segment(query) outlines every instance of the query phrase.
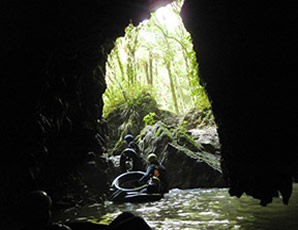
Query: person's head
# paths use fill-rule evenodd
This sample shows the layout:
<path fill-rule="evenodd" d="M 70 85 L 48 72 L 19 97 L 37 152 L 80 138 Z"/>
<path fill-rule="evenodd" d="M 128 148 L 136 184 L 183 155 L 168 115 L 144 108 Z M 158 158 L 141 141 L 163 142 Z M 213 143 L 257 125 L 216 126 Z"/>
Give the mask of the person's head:
<path fill-rule="evenodd" d="M 125 136 L 124 139 L 127 143 L 129 143 L 134 140 L 133 139 L 134 137 L 130 134 L 129 134 Z"/>
<path fill-rule="evenodd" d="M 155 153 L 150 153 L 147 158 L 147 160 L 150 164 L 157 163 L 157 157 Z"/>
<path fill-rule="evenodd" d="M 44 226 L 48 225 L 51 221 L 51 211 L 52 201 L 50 197 L 46 192 L 39 190 L 35 191 L 33 191 L 28 194 L 24 197 L 23 206 L 23 213 L 24 223 L 25 225 L 34 226 Z"/>

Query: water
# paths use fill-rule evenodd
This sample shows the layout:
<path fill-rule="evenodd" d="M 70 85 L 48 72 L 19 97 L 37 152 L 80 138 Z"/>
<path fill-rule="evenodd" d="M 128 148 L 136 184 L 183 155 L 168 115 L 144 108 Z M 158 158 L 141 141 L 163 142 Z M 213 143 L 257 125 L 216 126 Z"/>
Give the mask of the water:
<path fill-rule="evenodd" d="M 230 197 L 228 193 L 228 189 L 198 189 L 186 190 L 172 189 L 161 201 L 138 204 L 127 203 L 121 204 L 114 204 L 111 202 L 107 202 L 103 205 L 97 204 L 86 206 L 80 209 L 67 210 L 64 215 L 60 215 L 60 220 L 66 222 L 75 220 L 82 221 L 88 220 L 93 222 L 106 223 L 110 222 L 123 211 L 130 211 L 137 215 L 142 216 L 152 228 L 157 230 L 162 229 L 221 229 L 263 229 L 278 230 L 285 229 L 287 230 L 298 229 L 298 184 L 294 184 L 294 192 L 289 205 L 283 205 L 281 199 L 276 198 L 273 202 L 266 207 L 259 206 L 259 201 L 245 195 L 241 199 Z"/>

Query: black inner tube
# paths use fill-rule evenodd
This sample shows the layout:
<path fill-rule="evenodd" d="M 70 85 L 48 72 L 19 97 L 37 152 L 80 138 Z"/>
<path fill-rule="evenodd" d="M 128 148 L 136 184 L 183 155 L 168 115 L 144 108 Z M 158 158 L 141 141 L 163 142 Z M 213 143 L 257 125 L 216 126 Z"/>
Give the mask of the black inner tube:
<path fill-rule="evenodd" d="M 137 183 L 136 182 L 146 173 L 139 171 L 135 171 L 133 172 L 129 172 L 122 174 L 115 179 L 112 185 L 114 187 L 119 190 L 127 192 L 138 191 L 139 191 L 147 186 L 147 184 L 139 185 L 141 186 L 136 186 Z"/>

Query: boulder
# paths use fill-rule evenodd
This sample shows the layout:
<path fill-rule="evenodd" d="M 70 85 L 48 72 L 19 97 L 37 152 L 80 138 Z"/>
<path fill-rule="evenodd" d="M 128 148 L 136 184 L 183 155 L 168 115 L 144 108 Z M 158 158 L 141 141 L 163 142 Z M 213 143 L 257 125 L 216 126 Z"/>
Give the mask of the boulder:
<path fill-rule="evenodd" d="M 215 126 L 216 125 L 213 114 L 211 108 L 206 108 L 202 110 L 197 108 L 193 108 L 184 116 L 183 120 L 187 122 L 188 129 L 209 127 L 211 126 Z"/>
<path fill-rule="evenodd" d="M 170 188 L 179 188 L 183 189 L 196 188 L 225 187 L 226 184 L 223 178 L 222 173 L 220 169 L 219 158 L 209 153 L 205 152 L 199 152 L 195 153 L 187 149 L 177 145 L 171 143 L 167 145 L 166 150 L 162 153 L 161 158 L 162 164 L 166 167 L 167 171 L 169 184 Z"/>
<path fill-rule="evenodd" d="M 140 147 L 143 151 L 144 156 L 146 156 L 151 152 L 155 152 L 162 164 L 166 167 L 167 171 L 170 188 L 180 188 L 184 189 L 202 187 L 222 187 L 226 186 L 220 167 L 220 159 L 219 155 L 213 153 L 216 151 L 206 152 L 200 141 L 200 137 L 195 141 L 188 132 L 184 133 L 177 128 L 170 128 L 160 121 L 153 126 L 146 126 L 141 135 Z M 216 134 L 208 136 L 215 138 L 209 141 L 211 143 L 212 141 L 217 142 Z M 203 140 L 207 142 L 207 134 Z M 219 148 L 219 141 L 217 146 Z"/>
<path fill-rule="evenodd" d="M 159 155 L 163 152 L 165 147 L 169 143 L 173 140 L 173 137 L 169 131 L 165 132 L 168 130 L 164 128 L 164 124 L 160 121 L 159 121 L 153 126 L 149 126 L 149 125 L 145 127 L 141 135 L 141 139 L 139 143 L 140 148 L 143 153 L 144 157 L 148 156 L 151 152 L 155 152 L 158 156 Z"/>
<path fill-rule="evenodd" d="M 193 129 L 189 130 L 189 131 L 194 138 L 195 142 L 196 142 L 202 146 L 205 150 L 206 151 L 215 154 L 220 154 L 220 149 L 221 147 L 216 127 L 212 126 L 213 127 L 207 127 L 203 129 Z"/>

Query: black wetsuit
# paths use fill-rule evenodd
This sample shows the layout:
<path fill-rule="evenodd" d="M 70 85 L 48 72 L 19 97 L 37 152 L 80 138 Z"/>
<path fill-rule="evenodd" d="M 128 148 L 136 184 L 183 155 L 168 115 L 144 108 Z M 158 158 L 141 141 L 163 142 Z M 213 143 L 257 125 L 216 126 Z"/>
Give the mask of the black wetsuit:
<path fill-rule="evenodd" d="M 165 193 L 168 192 L 168 185 L 166 173 L 166 169 L 165 168 L 162 164 L 158 163 L 154 163 L 150 165 L 147 168 L 145 175 L 139 179 L 139 183 L 143 183 L 149 181 L 149 179 L 153 177 L 157 177 L 159 179 L 160 183 L 160 184 L 155 192 Z"/>
<path fill-rule="evenodd" d="M 130 148 L 134 149 L 138 156 L 140 152 L 140 150 L 137 144 L 133 141 L 131 141 L 130 143 L 129 141 L 128 148 Z"/>

